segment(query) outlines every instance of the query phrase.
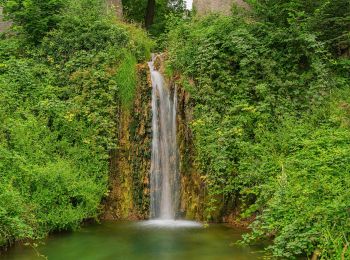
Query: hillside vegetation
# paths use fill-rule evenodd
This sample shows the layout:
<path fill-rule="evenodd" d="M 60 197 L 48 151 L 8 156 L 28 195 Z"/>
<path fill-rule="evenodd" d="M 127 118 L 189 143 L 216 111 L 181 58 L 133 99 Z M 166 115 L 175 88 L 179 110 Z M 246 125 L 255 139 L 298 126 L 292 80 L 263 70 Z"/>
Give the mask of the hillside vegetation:
<path fill-rule="evenodd" d="M 242 219 L 253 216 L 252 233 L 244 238 L 249 243 L 271 237 L 274 243 L 269 247 L 275 257 L 290 258 L 305 254 L 309 256 L 319 254 L 322 259 L 345 259 L 350 257 L 349 245 L 350 233 L 350 95 L 349 83 L 350 9 L 348 1 L 282 1 L 250 1 L 252 11 L 234 9 L 230 17 L 215 15 L 187 20 L 172 18 L 168 24 L 168 74 L 179 78 L 177 82 L 190 92 L 193 100 L 194 118 L 192 125 L 196 149 L 196 162 L 207 185 L 210 199 L 206 206 L 208 221 L 223 199 L 227 206 L 238 200 Z"/>
<path fill-rule="evenodd" d="M 133 99 L 136 82 L 136 63 L 149 58 L 151 42 L 141 29 L 116 21 L 115 17 L 108 15 L 102 1 L 88 0 L 77 1 L 29 1 L 25 6 L 22 1 L 7 1 L 6 10 L 15 23 L 13 35 L 5 36 L 0 40 L 0 224 L 0 246 L 25 238 L 40 238 L 50 232 L 60 230 L 69 230 L 77 228 L 83 220 L 97 217 L 100 212 L 100 204 L 107 191 L 109 151 L 115 147 L 118 122 L 116 112 L 119 106 L 129 106 Z"/>

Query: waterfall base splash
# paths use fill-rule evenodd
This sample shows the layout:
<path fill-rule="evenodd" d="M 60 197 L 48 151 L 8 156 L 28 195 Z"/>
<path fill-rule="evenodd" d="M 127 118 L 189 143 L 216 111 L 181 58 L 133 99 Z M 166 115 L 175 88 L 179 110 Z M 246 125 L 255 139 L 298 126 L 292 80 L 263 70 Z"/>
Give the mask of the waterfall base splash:
<path fill-rule="evenodd" d="M 168 219 L 170 220 L 157 219 L 153 219 L 151 220 L 140 222 L 140 225 L 144 227 L 161 228 L 200 228 L 204 226 L 201 223 L 193 221 L 181 220 L 174 220 Z"/>

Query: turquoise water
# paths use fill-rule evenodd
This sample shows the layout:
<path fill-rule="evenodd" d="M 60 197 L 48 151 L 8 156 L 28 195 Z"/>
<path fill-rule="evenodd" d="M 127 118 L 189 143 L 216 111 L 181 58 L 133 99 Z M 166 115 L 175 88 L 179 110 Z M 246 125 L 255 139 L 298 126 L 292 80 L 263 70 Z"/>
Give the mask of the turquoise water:
<path fill-rule="evenodd" d="M 39 245 L 37 249 L 34 249 L 29 246 L 17 245 L 9 250 L 6 254 L 0 257 L 1 259 L 10 260 L 36 260 L 48 258 L 54 260 L 98 260 L 121 259 L 131 260 L 135 259 L 156 260 L 193 260 L 224 260 L 228 259 L 241 260 L 249 260 L 260 259 L 264 256 L 261 251 L 262 247 L 243 247 L 233 244 L 240 239 L 244 232 L 241 230 L 233 229 L 223 225 L 211 225 L 207 228 L 199 227 L 179 227 L 175 228 L 163 227 L 157 227 L 136 222 L 131 223 L 113 222 L 106 222 L 101 224 L 96 224 L 87 226 L 76 232 L 54 235 L 44 241 L 44 245 Z"/>

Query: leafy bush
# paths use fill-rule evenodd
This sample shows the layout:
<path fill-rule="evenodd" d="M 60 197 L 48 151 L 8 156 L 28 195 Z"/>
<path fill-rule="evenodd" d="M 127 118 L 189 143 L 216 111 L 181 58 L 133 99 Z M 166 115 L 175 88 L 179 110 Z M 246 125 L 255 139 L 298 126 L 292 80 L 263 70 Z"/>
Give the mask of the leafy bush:
<path fill-rule="evenodd" d="M 56 27 L 60 19 L 59 15 L 61 10 L 64 6 L 67 1 L 65 0 L 30 0 L 32 1 L 24 0 L 4 0 L 5 12 L 10 19 L 17 25 L 20 32 L 24 34 L 27 40 L 31 43 L 38 44 L 45 35 L 51 30 Z"/>
<path fill-rule="evenodd" d="M 117 22 L 115 18 L 105 15 L 105 6 L 98 0 L 83 0 L 79 1 L 69 1 L 69 5 L 64 7 L 65 11 L 58 14 L 60 18 L 55 27 L 48 30 L 35 48 L 21 35 L 14 35 L 0 41 L 0 119 L 2 123 L 0 127 L 0 198 L 0 246 L 19 239 L 44 237 L 48 232 L 76 229 L 84 219 L 97 218 L 100 211 L 100 203 L 107 191 L 109 150 L 116 147 L 118 123 L 117 111 L 122 104 L 129 107 L 133 100 L 133 95 L 136 85 L 136 63 L 149 57 L 151 42 L 143 31 L 135 27 Z M 135 75 L 126 80 L 126 75 Z"/>
<path fill-rule="evenodd" d="M 322 253 L 322 259 L 340 259 L 350 234 L 348 205 L 349 193 L 347 188 L 349 181 L 348 170 L 349 172 L 349 128 L 340 126 L 331 121 L 320 123 L 319 119 L 315 121 L 307 117 L 303 120 L 292 118 L 285 118 L 284 122 L 274 131 L 259 132 L 259 142 L 248 147 L 240 164 L 238 179 L 240 179 L 241 193 L 246 200 L 253 195 L 257 198 L 256 202 L 248 209 L 247 213 L 260 209 L 262 213 L 252 225 L 253 231 L 247 238 L 254 239 L 274 236 L 274 244 L 271 248 L 276 256 L 291 258 L 295 255 L 306 253 L 311 256 L 316 248 Z"/>
<path fill-rule="evenodd" d="M 2 179 L 2 185 L 0 185 L 0 245 L 3 245 L 13 241 L 15 239 L 21 239 L 33 236 L 34 232 L 33 227 L 35 227 L 35 219 L 28 206 L 23 202 L 22 198 L 16 189 L 9 183 L 4 183 Z"/>
<path fill-rule="evenodd" d="M 184 21 L 170 21 L 173 26 L 168 35 L 168 69 L 191 94 L 194 104 L 194 119 L 192 124 L 195 140 L 197 164 L 208 187 L 210 199 L 207 206 L 208 220 L 217 218 L 221 199 L 226 206 L 239 198 L 242 217 L 258 216 L 251 226 L 253 231 L 245 240 L 250 242 L 272 236 L 275 242 L 270 248 L 276 257 L 291 258 L 303 254 L 310 255 L 319 250 L 323 259 L 347 257 L 346 246 L 350 237 L 348 192 L 349 150 L 349 127 L 348 100 L 342 100 L 341 96 L 348 96 L 348 91 L 342 90 L 348 79 L 340 77 L 332 68 L 327 51 L 318 39 L 318 35 L 289 20 L 271 10 L 269 22 L 240 14 L 230 17 L 212 16 Z M 273 4 L 274 9 L 282 6 Z"/>
<path fill-rule="evenodd" d="M 335 0 L 331 1 L 327 0 L 279 0 L 275 1 L 253 0 L 249 0 L 250 4 L 252 5 L 255 18 L 264 22 L 280 28 L 286 28 L 290 26 L 297 26 L 301 30 L 305 30 L 313 32 L 319 40 L 323 42 L 333 54 L 337 56 L 346 55 L 349 57 L 350 39 L 350 11 L 349 2 L 346 0 Z"/>

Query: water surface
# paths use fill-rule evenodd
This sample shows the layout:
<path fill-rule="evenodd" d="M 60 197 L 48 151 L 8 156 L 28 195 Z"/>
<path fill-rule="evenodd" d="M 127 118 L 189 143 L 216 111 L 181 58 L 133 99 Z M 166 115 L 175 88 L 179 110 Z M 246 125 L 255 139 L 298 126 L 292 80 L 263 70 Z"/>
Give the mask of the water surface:
<path fill-rule="evenodd" d="M 50 260 L 106 260 L 121 259 L 132 260 L 137 259 L 144 260 L 179 260 L 224 260 L 228 259 L 239 260 L 247 260 L 262 259 L 262 247 L 241 247 L 233 243 L 240 239 L 244 231 L 227 227 L 223 225 L 211 225 L 207 228 L 197 226 L 189 227 L 161 227 L 138 222 L 131 223 L 113 222 L 106 222 L 101 224 L 96 224 L 87 226 L 76 232 L 54 235 L 44 241 L 45 244 L 38 247 L 38 252 L 28 246 L 18 245 L 9 250 L 7 254 L 1 257 L 1 259 L 10 260 L 34 260 L 45 259 L 37 255 L 39 253 L 45 256 Z"/>

